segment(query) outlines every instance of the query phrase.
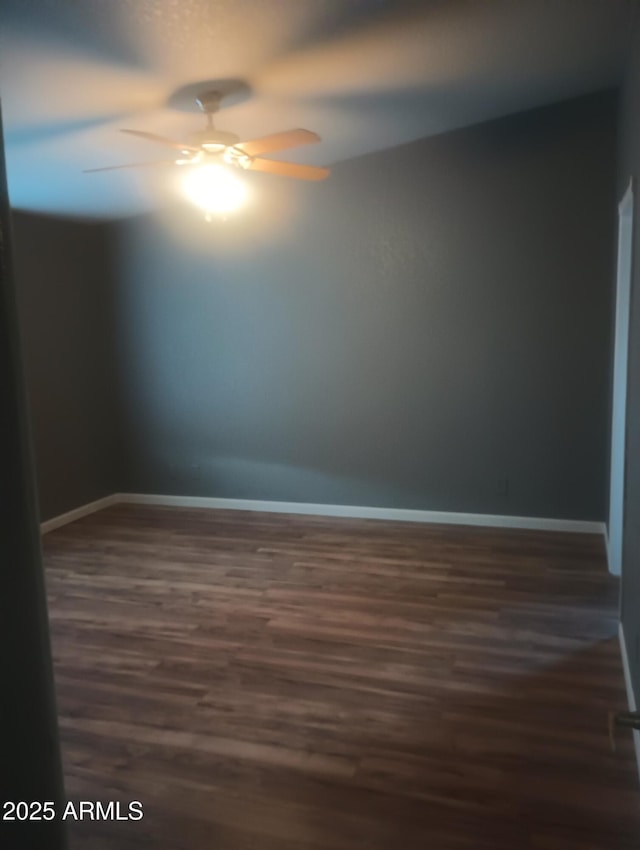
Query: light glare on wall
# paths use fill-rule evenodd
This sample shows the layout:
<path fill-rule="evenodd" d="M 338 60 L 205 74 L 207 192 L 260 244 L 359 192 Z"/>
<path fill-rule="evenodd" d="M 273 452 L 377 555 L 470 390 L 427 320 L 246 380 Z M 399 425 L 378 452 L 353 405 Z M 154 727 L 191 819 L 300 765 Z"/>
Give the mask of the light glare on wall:
<path fill-rule="evenodd" d="M 240 180 L 231 174 L 222 165 L 204 165 L 194 168 L 190 168 L 183 181 L 183 192 L 189 200 L 205 212 L 207 217 L 217 214 L 224 215 L 238 209 L 245 201 L 247 192 L 245 184 Z"/>

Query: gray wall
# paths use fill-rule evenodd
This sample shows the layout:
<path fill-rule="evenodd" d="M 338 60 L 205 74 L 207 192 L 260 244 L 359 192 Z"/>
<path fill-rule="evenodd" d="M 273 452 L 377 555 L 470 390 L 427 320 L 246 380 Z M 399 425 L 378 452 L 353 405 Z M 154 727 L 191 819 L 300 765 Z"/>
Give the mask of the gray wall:
<path fill-rule="evenodd" d="M 120 370 L 128 445 L 126 488 L 135 491 L 501 513 L 602 520 L 605 512 L 615 196 L 615 96 L 609 93 L 564 103 L 339 164 L 326 184 L 300 185 L 255 174 L 253 203 L 238 219 L 207 226 L 189 207 L 120 226 L 119 282 Z"/>
<path fill-rule="evenodd" d="M 73 222 L 15 212 L 13 216 L 15 268 L 20 310 L 21 328 L 35 448 L 41 518 L 46 519 L 115 491 L 121 475 L 120 446 L 114 362 L 113 245 L 111 228 L 105 225 Z"/>
<path fill-rule="evenodd" d="M 636 697 L 640 702 L 640 208 L 638 201 L 640 170 L 640 16 L 637 15 L 632 50 L 621 102 L 620 155 L 618 174 L 618 192 L 620 199 L 626 190 L 631 174 L 635 179 L 635 201 L 628 380 L 624 528 L 622 577 L 622 619 Z"/>

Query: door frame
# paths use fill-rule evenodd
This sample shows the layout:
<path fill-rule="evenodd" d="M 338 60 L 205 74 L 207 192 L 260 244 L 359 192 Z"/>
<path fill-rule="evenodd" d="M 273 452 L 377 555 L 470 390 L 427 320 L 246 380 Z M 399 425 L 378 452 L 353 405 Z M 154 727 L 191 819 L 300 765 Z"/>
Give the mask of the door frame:
<path fill-rule="evenodd" d="M 634 191 L 633 180 L 630 180 L 628 188 L 618 206 L 617 276 L 616 289 L 612 402 L 611 411 L 610 469 L 609 478 L 609 512 L 607 526 L 607 553 L 609 572 L 620 576 L 622 568 L 622 554 L 624 525 L 627 388 L 633 247 Z"/>
<path fill-rule="evenodd" d="M 0 447 L 2 482 L 0 489 L 0 668 L 2 675 L 0 706 L 3 740 L 1 745 L 0 769 L 6 796 L 0 802 L 53 803 L 58 816 L 51 820 L 40 817 L 0 822 L 0 832 L 7 835 L 6 847 L 28 847 L 32 850 L 63 850 L 67 847 L 66 825 L 61 816 L 65 800 L 59 741 L 43 567 L 27 394 L 23 370 L 16 286 L 13 270 L 11 216 L 4 158 L 2 117 L 0 108 L 0 398 L 2 403 L 3 431 Z"/>

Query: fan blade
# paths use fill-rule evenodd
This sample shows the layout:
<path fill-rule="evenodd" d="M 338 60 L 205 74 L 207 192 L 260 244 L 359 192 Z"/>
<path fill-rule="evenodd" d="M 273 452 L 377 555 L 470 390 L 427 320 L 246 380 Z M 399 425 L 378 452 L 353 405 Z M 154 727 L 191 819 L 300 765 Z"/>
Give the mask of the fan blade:
<path fill-rule="evenodd" d="M 83 173 L 90 173 L 123 169 L 140 168 L 158 166 L 176 165 L 176 160 L 164 160 L 166 161 L 145 162 L 112 166 L 97 168 L 83 170 Z"/>
<path fill-rule="evenodd" d="M 327 168 L 316 167 L 266 159 L 257 158 L 252 160 L 248 168 L 254 170 L 306 180 L 315 181 L 322 180 L 329 176 L 330 170 Z"/>
<path fill-rule="evenodd" d="M 320 141 L 320 137 L 315 133 L 302 129 L 297 129 L 273 134 L 253 140 L 239 143 L 236 146 L 250 156 L 255 156 L 312 143 L 316 143 Z"/>
<path fill-rule="evenodd" d="M 120 132 L 139 137 L 149 141 L 151 141 L 169 146 L 175 149 L 183 151 L 197 151 L 200 149 L 189 144 L 177 142 L 173 140 L 163 136 L 148 132 L 129 129 L 121 129 Z"/>

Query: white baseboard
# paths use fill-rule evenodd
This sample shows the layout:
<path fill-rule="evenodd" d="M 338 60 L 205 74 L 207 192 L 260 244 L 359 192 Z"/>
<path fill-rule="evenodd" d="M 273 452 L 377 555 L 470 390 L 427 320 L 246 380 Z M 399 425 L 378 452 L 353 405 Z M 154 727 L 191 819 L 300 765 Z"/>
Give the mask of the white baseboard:
<path fill-rule="evenodd" d="M 125 493 L 115 493 L 48 520 L 40 525 L 43 534 L 114 504 L 122 503 L 151 505 L 265 512 L 411 522 L 431 524 L 459 525 L 597 534 L 605 534 L 605 524 L 599 522 L 545 518 L 405 509 L 276 501 L 233 499 L 210 497 Z"/>
<path fill-rule="evenodd" d="M 42 523 L 40 527 L 42 535 L 48 532 L 117 503 L 119 499 L 117 494 L 111 494 L 105 497 L 86 504 L 65 513 L 52 518 Z"/>
<path fill-rule="evenodd" d="M 266 512 L 399 521 L 435 524 L 462 525 L 600 534 L 604 532 L 604 523 L 600 522 L 500 515 L 448 512 L 406 509 L 290 502 L 147 494 L 121 493 L 116 495 L 118 502 L 152 505 Z"/>
<path fill-rule="evenodd" d="M 633 712 L 637 711 L 637 706 L 634 692 L 632 684 L 630 667 L 627 652 L 623 626 L 621 622 L 619 624 L 619 639 L 626 691 L 629 710 Z M 639 778 L 640 780 L 640 732 L 633 729 L 633 737 Z"/>

